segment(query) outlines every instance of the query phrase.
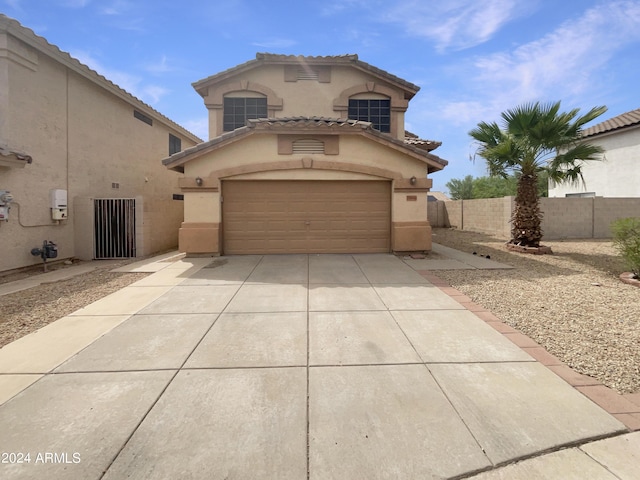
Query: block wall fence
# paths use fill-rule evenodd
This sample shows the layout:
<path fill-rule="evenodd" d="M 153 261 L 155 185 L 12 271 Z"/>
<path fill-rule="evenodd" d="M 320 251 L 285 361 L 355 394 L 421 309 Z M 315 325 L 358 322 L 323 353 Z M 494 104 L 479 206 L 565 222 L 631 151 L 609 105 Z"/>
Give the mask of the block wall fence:
<path fill-rule="evenodd" d="M 612 238 L 610 227 L 611 223 L 619 218 L 632 217 L 640 217 L 640 198 L 614 198 L 593 197 L 589 198 L 540 198 L 540 206 L 543 213 L 542 227 L 545 239 L 584 238 Z M 514 205 L 514 197 L 429 202 L 427 216 L 432 227 L 450 227 L 493 235 L 500 238 L 509 239 L 511 226 L 510 220 Z"/>

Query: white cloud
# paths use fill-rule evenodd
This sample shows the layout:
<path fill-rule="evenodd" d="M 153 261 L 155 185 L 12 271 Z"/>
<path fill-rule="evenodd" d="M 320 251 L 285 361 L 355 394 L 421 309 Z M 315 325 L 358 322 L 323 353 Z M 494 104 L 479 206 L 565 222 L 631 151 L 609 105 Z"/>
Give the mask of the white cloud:
<path fill-rule="evenodd" d="M 3 4 L 4 3 L 14 10 L 21 10 L 21 1 L 23 0 L 4 0 Z"/>
<path fill-rule="evenodd" d="M 371 0 L 341 0 L 324 2 L 319 9 L 322 16 L 346 15 L 346 10 L 357 11 L 358 15 L 367 22 L 387 23 L 400 26 L 407 34 L 432 40 L 436 45 L 437 51 L 461 50 L 475 46 L 488 40 L 507 23 L 514 19 L 525 15 L 535 9 L 540 0 L 530 0 L 525 3 L 517 0 L 449 0 L 441 2 L 426 2 L 422 0 L 397 0 L 393 1 Z"/>
<path fill-rule="evenodd" d="M 252 45 L 263 48 L 274 49 L 280 49 L 289 48 L 297 44 L 295 40 L 283 38 L 269 38 L 271 39 L 266 39 L 262 41 L 253 42 Z"/>
<path fill-rule="evenodd" d="M 62 0 L 58 2 L 61 6 L 71 8 L 83 8 L 87 6 L 90 2 L 92 0 Z"/>
<path fill-rule="evenodd" d="M 209 136 L 209 120 L 207 116 L 197 119 L 188 120 L 181 123 L 181 125 L 189 131 L 193 133 L 200 138 L 207 140 Z"/>
<path fill-rule="evenodd" d="M 169 60 L 166 55 L 162 55 L 161 59 L 155 63 L 148 63 L 144 66 L 145 70 L 151 73 L 156 74 L 161 74 L 170 72 L 175 70 L 170 64 Z"/>
<path fill-rule="evenodd" d="M 81 51 L 75 51 L 70 54 L 82 63 L 106 78 L 110 81 L 139 99 L 152 105 L 157 103 L 166 95 L 170 92 L 169 90 L 157 85 L 148 84 L 144 84 L 142 78 L 133 74 L 115 69 L 112 69 L 104 66 L 89 53 Z"/>
<path fill-rule="evenodd" d="M 324 2 L 320 8 L 320 14 L 324 16 L 329 16 L 339 14 L 348 9 L 355 8 L 364 9 L 372 6 L 372 3 L 377 3 L 370 0 L 332 0 Z"/>
<path fill-rule="evenodd" d="M 142 98 L 148 100 L 151 105 L 156 104 L 165 96 L 170 93 L 170 90 L 158 85 L 146 85 L 141 88 Z"/>
<path fill-rule="evenodd" d="M 124 0 L 116 0 L 107 5 L 103 5 L 100 11 L 101 14 L 111 16 L 118 16 L 123 15 L 130 11 L 133 7 L 133 4 L 131 2 Z"/>
<path fill-rule="evenodd" d="M 479 74 L 477 81 L 493 93 L 508 97 L 519 102 L 547 97 L 550 91 L 561 97 L 578 95 L 598 87 L 598 82 L 594 75 L 612 58 L 616 51 L 632 43 L 640 41 L 640 31 L 637 27 L 640 22 L 640 1 L 619 1 L 602 4 L 587 11 L 577 20 L 567 22 L 551 33 L 539 40 L 519 47 L 513 51 L 499 53 L 475 60 L 475 67 Z"/>
<path fill-rule="evenodd" d="M 525 6 L 516 0 L 487 0 L 480 2 L 476 0 L 452 0 L 436 3 L 417 0 L 399 2 L 381 15 L 385 21 L 401 25 L 411 35 L 427 38 L 435 42 L 437 50 L 441 52 L 448 50 L 462 50 L 486 42 L 507 23 L 518 17 L 525 15 L 535 6 L 537 2 L 530 2 Z"/>

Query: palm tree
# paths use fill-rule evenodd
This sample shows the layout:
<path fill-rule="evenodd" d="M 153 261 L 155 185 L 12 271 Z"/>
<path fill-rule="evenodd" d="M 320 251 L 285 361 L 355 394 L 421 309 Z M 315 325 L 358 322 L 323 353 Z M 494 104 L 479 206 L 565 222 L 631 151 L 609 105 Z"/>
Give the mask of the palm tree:
<path fill-rule="evenodd" d="M 565 113 L 560 113 L 560 102 L 545 104 L 537 102 L 520 106 L 502 113 L 502 129 L 496 122 L 490 123 L 480 122 L 476 128 L 470 131 L 469 135 L 479 143 L 477 154 L 486 160 L 490 174 L 505 177 L 514 173 L 518 179 L 515 207 L 511 220 L 512 226 L 510 243 L 527 247 L 539 247 L 543 234 L 540 226 L 542 215 L 539 205 L 537 186 L 538 173 L 546 172 L 550 180 L 556 183 L 569 182 L 574 183 L 583 182 L 581 168 L 585 161 L 601 159 L 603 150 L 598 146 L 581 141 L 582 127 L 605 112 L 607 108 L 603 106 L 596 107 L 580 117 L 578 108 Z"/>

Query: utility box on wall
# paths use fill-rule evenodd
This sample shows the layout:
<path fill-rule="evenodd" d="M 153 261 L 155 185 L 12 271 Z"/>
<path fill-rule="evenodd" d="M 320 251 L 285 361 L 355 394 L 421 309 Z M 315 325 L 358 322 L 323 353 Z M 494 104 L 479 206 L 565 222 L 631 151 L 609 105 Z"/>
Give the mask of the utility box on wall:
<path fill-rule="evenodd" d="M 51 212 L 53 220 L 65 220 L 68 218 L 67 215 L 68 204 L 67 203 L 67 191 L 62 189 L 53 189 L 50 191 L 51 205 Z"/>

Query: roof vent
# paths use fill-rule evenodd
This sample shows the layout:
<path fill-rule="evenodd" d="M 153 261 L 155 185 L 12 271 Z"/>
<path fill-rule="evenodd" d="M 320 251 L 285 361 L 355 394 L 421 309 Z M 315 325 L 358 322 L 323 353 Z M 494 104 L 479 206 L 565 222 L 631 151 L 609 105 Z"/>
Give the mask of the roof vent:
<path fill-rule="evenodd" d="M 314 139 L 302 139 L 292 142 L 292 154 L 325 154 L 324 142 Z"/>
<path fill-rule="evenodd" d="M 309 68 L 299 67 L 297 70 L 297 79 L 300 80 L 313 80 L 317 81 L 319 78 L 319 74 L 317 70 L 314 70 Z"/>

